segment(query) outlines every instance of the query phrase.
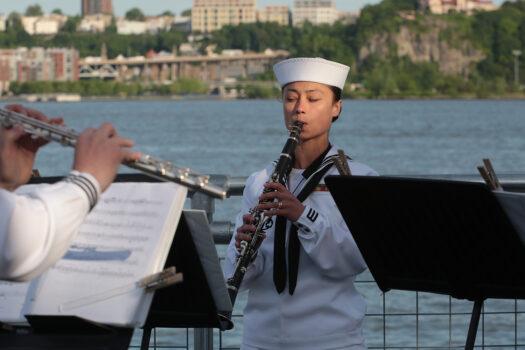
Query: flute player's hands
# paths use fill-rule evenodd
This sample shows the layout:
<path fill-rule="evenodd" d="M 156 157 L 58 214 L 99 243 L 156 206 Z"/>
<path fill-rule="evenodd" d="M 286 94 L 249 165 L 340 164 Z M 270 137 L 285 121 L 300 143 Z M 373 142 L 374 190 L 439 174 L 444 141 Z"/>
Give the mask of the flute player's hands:
<path fill-rule="evenodd" d="M 48 142 L 44 139 L 32 137 L 30 134 L 26 133 L 20 125 L 15 125 L 9 128 L 0 127 L 0 188 L 6 189 L 11 191 L 24 184 L 30 179 L 37 151 L 41 147 Z M 39 111 L 27 108 L 20 105 L 7 105 L 5 109 L 45 122 L 52 124 L 63 124 L 62 118 L 49 118 Z"/>
<path fill-rule="evenodd" d="M 110 123 L 104 123 L 97 129 L 90 128 L 82 132 L 79 136 L 76 147 L 73 169 L 82 172 L 87 172 L 94 176 L 100 184 L 101 191 L 105 191 L 114 180 L 120 164 L 124 161 L 132 161 L 140 159 L 140 153 L 129 150 L 133 145 L 133 141 L 119 136 L 115 128 Z"/>

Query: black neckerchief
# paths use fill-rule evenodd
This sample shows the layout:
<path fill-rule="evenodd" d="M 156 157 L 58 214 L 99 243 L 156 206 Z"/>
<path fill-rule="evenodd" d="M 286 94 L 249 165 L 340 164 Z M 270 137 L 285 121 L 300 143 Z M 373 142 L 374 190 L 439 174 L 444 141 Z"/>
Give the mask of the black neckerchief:
<path fill-rule="evenodd" d="M 288 259 L 289 265 L 287 274 L 287 269 L 285 255 L 286 227 L 287 221 L 286 217 L 277 216 L 275 225 L 274 238 L 273 278 L 275 287 L 278 293 L 282 293 L 285 289 L 287 276 L 288 274 L 289 290 L 290 295 L 293 295 L 297 281 L 300 249 L 300 243 L 298 237 L 297 226 L 291 224 L 288 252 Z M 333 162 L 324 163 L 323 161 L 330 150 L 333 147 L 329 144 L 327 149 L 306 168 L 302 175 L 307 181 L 301 192 L 297 195 L 297 199 L 302 202 L 306 199 L 319 183 L 323 176 L 332 166 Z"/>

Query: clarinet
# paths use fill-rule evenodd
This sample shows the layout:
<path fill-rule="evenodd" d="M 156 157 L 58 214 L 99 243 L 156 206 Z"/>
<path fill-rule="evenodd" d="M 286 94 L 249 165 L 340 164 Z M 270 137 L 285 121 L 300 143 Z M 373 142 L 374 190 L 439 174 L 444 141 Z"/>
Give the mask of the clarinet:
<path fill-rule="evenodd" d="M 177 183 L 196 191 L 201 192 L 213 197 L 223 199 L 227 196 L 225 189 L 209 183 L 209 176 L 200 175 L 192 172 L 190 169 L 177 167 L 172 163 L 155 158 L 149 155 L 142 155 L 139 160 L 122 162 L 123 164 L 159 180 Z M 35 138 L 42 138 L 48 141 L 52 141 L 57 142 L 64 146 L 75 147 L 79 134 L 73 130 L 62 126 L 52 125 L 33 118 L 28 117 L 20 113 L 10 111 L 0 108 L 0 126 L 7 128 L 17 125 L 22 126 L 25 132 L 32 135 Z"/>
<path fill-rule="evenodd" d="M 252 233 L 250 242 L 242 241 L 241 246 L 240 253 L 236 263 L 234 274 L 227 281 L 227 285 L 230 299 L 233 306 L 245 274 L 249 265 L 255 258 L 259 248 L 265 236 L 265 227 L 270 218 L 264 215 L 264 211 L 253 208 L 249 212 L 254 218 L 253 224 L 257 229 Z M 302 130 L 302 123 L 296 121 L 291 126 L 289 136 L 284 146 L 279 159 L 271 176 L 269 182 L 285 184 L 292 164 L 293 157 L 296 147 L 299 143 L 299 136 Z M 265 188 L 263 193 L 268 193 L 274 190 Z"/>

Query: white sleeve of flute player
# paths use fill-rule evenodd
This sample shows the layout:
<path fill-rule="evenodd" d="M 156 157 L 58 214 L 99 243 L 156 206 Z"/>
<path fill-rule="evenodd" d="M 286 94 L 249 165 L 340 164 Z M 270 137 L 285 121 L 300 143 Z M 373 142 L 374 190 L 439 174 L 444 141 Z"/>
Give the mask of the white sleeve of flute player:
<path fill-rule="evenodd" d="M 17 281 L 25 281 L 35 277 L 42 273 L 50 267 L 66 253 L 79 228 L 93 204 L 94 197 L 88 194 L 85 188 L 74 182 L 61 181 L 55 184 L 49 185 L 45 184 L 36 186 L 29 192 L 22 195 L 0 190 L 0 206 L 2 210 L 0 225 L 0 278 Z M 99 184 L 95 181 L 89 185 L 93 188 L 99 188 Z M 82 176 L 86 174 L 75 173 L 74 176 Z"/>

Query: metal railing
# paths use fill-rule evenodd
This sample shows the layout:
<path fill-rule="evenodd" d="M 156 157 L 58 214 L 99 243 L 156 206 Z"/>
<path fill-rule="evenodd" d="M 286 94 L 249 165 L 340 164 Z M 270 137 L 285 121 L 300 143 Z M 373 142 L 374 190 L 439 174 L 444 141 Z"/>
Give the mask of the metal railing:
<path fill-rule="evenodd" d="M 370 274 L 366 271 L 356 281 L 356 287 L 364 295 L 368 305 L 364 326 L 365 338 L 369 349 L 464 349 L 472 308 L 472 302 L 454 299 L 448 296 L 439 296 L 431 293 L 396 291 L 391 291 L 385 294 L 381 292 Z M 475 349 L 525 349 L 525 300 L 487 300 L 484 305 L 475 345 Z M 241 336 L 238 329 L 224 332 L 208 329 L 153 329 L 150 345 L 150 349 L 180 349 L 213 350 L 239 349 Z M 234 225 L 227 221 L 214 221 L 215 199 L 195 192 L 191 198 L 191 209 L 200 209 L 206 211 L 216 245 L 228 244 L 233 233 Z M 228 197 L 241 196 L 246 178 L 215 175 L 210 179 L 214 183 L 228 188 Z M 500 178 L 504 188 L 509 191 L 525 192 L 525 175 L 507 175 Z M 412 177 L 483 182 L 477 175 L 418 175 Z M 135 335 L 130 348 L 139 348 L 141 335 L 140 329 Z M 242 313 L 234 312 L 232 317 L 237 328 L 242 319 Z M 242 309 L 243 305 L 237 305 L 236 310 Z M 431 298 L 433 306 L 428 306 Z"/>

